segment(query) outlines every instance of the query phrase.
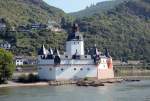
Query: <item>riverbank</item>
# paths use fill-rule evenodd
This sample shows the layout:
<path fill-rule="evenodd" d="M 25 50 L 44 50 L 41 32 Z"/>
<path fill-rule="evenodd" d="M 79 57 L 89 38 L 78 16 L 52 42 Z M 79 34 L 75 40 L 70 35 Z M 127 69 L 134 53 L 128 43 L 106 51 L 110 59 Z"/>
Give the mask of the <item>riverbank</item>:
<path fill-rule="evenodd" d="M 75 81 L 71 80 L 65 81 L 50 81 L 31 83 L 19 83 L 11 81 L 8 81 L 8 84 L 2 84 L 1 83 L 0 88 L 11 87 L 25 87 L 40 86 L 58 86 L 65 85 L 69 85 L 73 84 L 71 85 L 84 86 L 92 86 L 96 87 L 99 86 L 103 86 L 116 83 L 122 83 L 123 81 L 128 82 L 128 81 L 133 82 L 139 81 L 142 80 L 150 80 L 150 76 L 128 76 L 124 77 L 116 77 L 112 79 L 96 80 L 83 80 Z"/>
<path fill-rule="evenodd" d="M 12 81 L 8 81 L 8 84 L 2 84 L 1 83 L 0 88 L 11 87 L 23 87 L 36 86 L 49 86 L 49 83 L 48 82 L 44 82 L 30 83 L 19 83 Z"/>

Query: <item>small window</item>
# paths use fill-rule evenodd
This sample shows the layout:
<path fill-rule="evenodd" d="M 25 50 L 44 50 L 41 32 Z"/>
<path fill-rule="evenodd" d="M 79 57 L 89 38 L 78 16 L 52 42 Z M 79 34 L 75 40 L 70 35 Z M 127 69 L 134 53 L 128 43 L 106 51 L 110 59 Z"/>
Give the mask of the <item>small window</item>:
<path fill-rule="evenodd" d="M 84 68 L 80 68 L 81 72 L 83 69 Z"/>
<path fill-rule="evenodd" d="M 62 71 L 64 71 L 63 67 L 61 70 Z"/>
<path fill-rule="evenodd" d="M 74 43 L 75 45 L 75 42 Z"/>
<path fill-rule="evenodd" d="M 76 70 L 76 68 L 73 69 Z"/>
<path fill-rule="evenodd" d="M 84 57 L 87 58 L 87 56 Z"/>
<path fill-rule="evenodd" d="M 88 72 L 90 69 L 91 68 L 87 68 Z"/>
<path fill-rule="evenodd" d="M 40 70 L 43 69 L 39 67 L 38 69 Z"/>
<path fill-rule="evenodd" d="M 68 56 L 64 56 L 67 58 L 68 58 Z"/>
<path fill-rule="evenodd" d="M 52 68 L 49 68 L 50 71 L 52 71 Z"/>

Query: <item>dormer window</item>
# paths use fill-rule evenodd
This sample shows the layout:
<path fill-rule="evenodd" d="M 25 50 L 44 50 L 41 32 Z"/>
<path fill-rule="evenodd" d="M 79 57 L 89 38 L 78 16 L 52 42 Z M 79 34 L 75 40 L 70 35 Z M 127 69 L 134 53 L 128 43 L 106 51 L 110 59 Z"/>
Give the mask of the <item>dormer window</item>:
<path fill-rule="evenodd" d="M 80 37 L 78 36 L 75 38 L 80 39 Z"/>
<path fill-rule="evenodd" d="M 84 57 L 87 58 L 87 56 Z"/>

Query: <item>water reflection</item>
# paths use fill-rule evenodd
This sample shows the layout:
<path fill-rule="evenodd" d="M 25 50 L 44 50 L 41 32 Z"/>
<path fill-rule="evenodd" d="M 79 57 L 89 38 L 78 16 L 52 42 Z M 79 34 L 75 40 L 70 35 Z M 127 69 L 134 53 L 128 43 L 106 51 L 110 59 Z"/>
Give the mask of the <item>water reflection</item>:
<path fill-rule="evenodd" d="M 7 88 L 0 88 L 0 98 L 2 96 L 11 94 L 11 90 L 13 89 Z"/>
<path fill-rule="evenodd" d="M 139 101 L 150 101 L 150 81 L 148 80 L 146 81 L 145 81 L 130 83 L 114 84 L 102 87 L 84 87 L 70 86 L 72 85 L 53 87 L 54 86 L 49 87 L 45 86 L 46 87 L 30 87 L 12 88 L 6 88 L 0 89 L 0 101 L 134 101 L 132 100 Z"/>

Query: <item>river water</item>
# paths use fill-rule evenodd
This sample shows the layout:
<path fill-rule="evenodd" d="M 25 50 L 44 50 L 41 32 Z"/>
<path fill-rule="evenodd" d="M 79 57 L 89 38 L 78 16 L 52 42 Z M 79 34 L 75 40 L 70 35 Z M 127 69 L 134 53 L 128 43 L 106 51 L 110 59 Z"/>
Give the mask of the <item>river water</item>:
<path fill-rule="evenodd" d="M 54 87 L 53 86 L 49 87 L 50 86 L 40 87 L 23 87 L 17 88 L 19 87 L 13 88 L 0 88 L 0 101 L 150 101 L 150 80 L 142 80 L 144 81 L 136 82 L 126 82 L 119 84 L 114 84 L 101 87 L 79 87 L 71 85 Z"/>

